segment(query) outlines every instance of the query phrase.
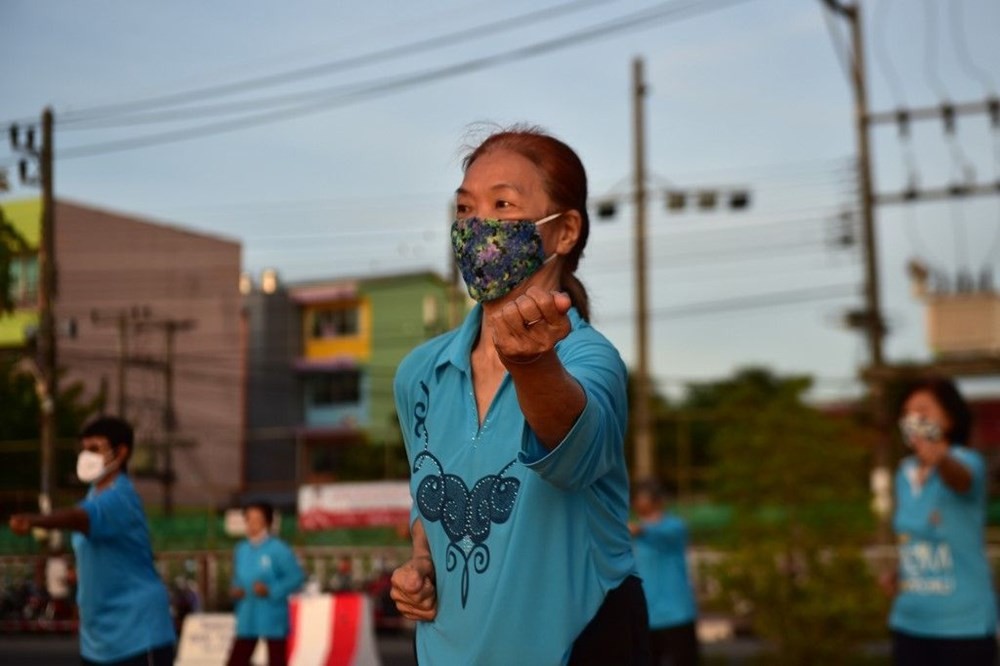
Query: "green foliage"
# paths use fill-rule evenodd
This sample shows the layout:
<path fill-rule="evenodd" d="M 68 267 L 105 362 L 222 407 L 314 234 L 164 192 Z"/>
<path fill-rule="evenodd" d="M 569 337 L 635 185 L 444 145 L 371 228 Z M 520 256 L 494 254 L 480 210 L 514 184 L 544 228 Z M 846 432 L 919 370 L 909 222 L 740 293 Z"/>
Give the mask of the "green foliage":
<path fill-rule="evenodd" d="M 5 462 L 0 467 L 0 490 L 29 490 L 37 493 L 39 479 L 40 451 L 38 442 L 40 437 L 40 407 L 33 376 L 28 372 L 20 369 L 15 354 L 0 355 L 0 454 Z M 75 459 L 74 446 L 77 434 L 85 420 L 99 411 L 104 396 L 86 399 L 82 384 L 75 382 L 69 385 L 63 382 L 56 403 L 56 426 L 57 444 L 53 482 L 56 489 L 74 481 Z"/>
<path fill-rule="evenodd" d="M 844 663 L 867 640 L 883 636 L 886 605 L 862 556 L 861 548 L 873 531 L 873 522 L 865 508 L 868 455 L 863 434 L 849 421 L 828 416 L 802 402 L 810 383 L 806 377 L 780 378 L 760 369 L 743 371 L 730 380 L 696 388 L 691 401 L 709 407 L 722 417 L 714 426 L 710 442 L 716 462 L 711 483 L 719 500 L 733 507 L 734 517 L 727 554 L 709 573 L 720 582 L 720 600 L 732 610 L 747 615 L 755 631 L 775 649 L 772 664 Z"/>
<path fill-rule="evenodd" d="M 714 572 L 722 592 L 720 600 L 750 619 L 755 632 L 765 639 L 773 652 L 766 657 L 764 663 L 798 665 L 855 663 L 860 659 L 864 642 L 884 638 L 888 600 L 878 592 L 876 583 L 858 548 L 851 546 L 825 548 L 816 543 L 810 545 L 771 539 L 748 542 L 730 553 Z"/>
<path fill-rule="evenodd" d="M 13 311 L 14 303 L 11 295 L 12 279 L 11 265 L 14 258 L 28 250 L 28 243 L 8 219 L 7 219 L 0 207 L 0 315 Z"/>

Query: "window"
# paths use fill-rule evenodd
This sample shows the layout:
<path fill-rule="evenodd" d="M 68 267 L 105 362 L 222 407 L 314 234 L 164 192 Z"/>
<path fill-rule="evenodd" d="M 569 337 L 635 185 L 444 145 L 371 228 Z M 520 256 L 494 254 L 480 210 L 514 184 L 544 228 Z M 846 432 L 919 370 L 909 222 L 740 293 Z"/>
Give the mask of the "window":
<path fill-rule="evenodd" d="M 15 307 L 30 307 L 37 304 L 38 296 L 38 265 L 37 256 L 12 257 L 10 264 L 10 296 Z"/>
<path fill-rule="evenodd" d="M 329 406 L 341 404 L 357 404 L 360 400 L 360 372 L 356 370 L 345 370 L 330 373 L 313 375 L 308 378 L 308 394 L 310 398 L 310 403 L 315 406 Z"/>
<path fill-rule="evenodd" d="M 359 331 L 359 309 L 356 306 L 352 307 L 324 309 L 313 313 L 312 337 L 318 339 L 324 339 L 357 335 Z"/>

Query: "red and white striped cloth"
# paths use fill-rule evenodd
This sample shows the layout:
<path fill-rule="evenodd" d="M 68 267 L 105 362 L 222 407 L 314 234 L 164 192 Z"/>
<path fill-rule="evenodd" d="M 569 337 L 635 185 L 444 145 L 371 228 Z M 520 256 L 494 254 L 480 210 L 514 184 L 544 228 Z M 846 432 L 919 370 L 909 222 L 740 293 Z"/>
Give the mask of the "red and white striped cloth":
<path fill-rule="evenodd" d="M 372 609 L 367 595 L 358 593 L 299 595 L 289 598 L 290 630 L 288 641 L 289 666 L 378 666 L 380 662 L 375 639 Z"/>

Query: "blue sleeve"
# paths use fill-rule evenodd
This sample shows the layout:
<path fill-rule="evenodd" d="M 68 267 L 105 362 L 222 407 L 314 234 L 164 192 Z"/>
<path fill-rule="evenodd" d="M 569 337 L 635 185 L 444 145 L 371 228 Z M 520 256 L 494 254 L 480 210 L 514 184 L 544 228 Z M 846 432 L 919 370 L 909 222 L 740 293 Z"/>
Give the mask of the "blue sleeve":
<path fill-rule="evenodd" d="M 567 490 L 578 490 L 589 486 L 622 463 L 625 427 L 627 415 L 625 366 L 617 352 L 606 340 L 600 339 L 587 339 L 569 346 L 567 353 L 560 356 L 568 372 L 584 390 L 586 401 L 584 408 L 570 431 L 554 449 L 548 451 L 525 422 L 519 460 L 554 486 Z"/>
<path fill-rule="evenodd" d="M 674 517 L 668 517 L 654 523 L 643 524 L 641 530 L 637 535 L 635 539 L 663 547 L 672 546 L 685 546 L 688 531 L 683 521 Z"/>
<path fill-rule="evenodd" d="M 89 527 L 87 535 L 90 540 L 112 539 L 139 527 L 137 521 L 144 522 L 144 515 L 138 502 L 131 502 L 128 494 L 122 490 L 121 486 L 114 485 L 106 490 L 84 500 L 79 505 L 88 515 Z"/>
<path fill-rule="evenodd" d="M 269 598 L 276 601 L 285 599 L 301 587 L 305 580 L 305 576 L 293 551 L 284 543 L 275 539 L 275 545 L 272 562 L 276 580 L 269 588 Z"/>
<path fill-rule="evenodd" d="M 409 400 L 409 392 L 412 388 L 412 381 L 407 370 L 408 365 L 405 358 L 396 373 L 393 386 L 394 399 L 397 416 L 411 473 L 415 451 L 415 445 L 414 439 L 417 435 L 414 430 L 416 422 Z M 419 511 L 415 500 L 411 505 L 410 526 L 419 516 Z M 426 386 L 421 383 L 421 390 L 426 392 Z M 424 415 L 428 404 L 424 403 Z"/>
<path fill-rule="evenodd" d="M 970 489 L 967 493 L 963 493 L 962 496 L 976 499 L 981 499 L 985 496 L 986 488 L 986 469 L 983 457 L 976 451 L 964 446 L 956 446 L 951 449 L 950 453 L 955 460 L 969 471 L 972 478 L 972 484 Z"/>

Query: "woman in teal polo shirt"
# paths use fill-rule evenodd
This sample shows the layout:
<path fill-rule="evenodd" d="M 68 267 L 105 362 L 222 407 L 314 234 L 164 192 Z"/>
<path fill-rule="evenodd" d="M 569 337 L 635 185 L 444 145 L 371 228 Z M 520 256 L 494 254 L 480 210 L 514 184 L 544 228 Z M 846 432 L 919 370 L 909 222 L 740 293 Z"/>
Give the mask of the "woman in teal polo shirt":
<path fill-rule="evenodd" d="M 934 665 L 993 666 L 997 655 L 996 629 L 997 617 L 992 577 L 985 552 L 984 533 L 987 487 L 986 469 L 981 455 L 967 446 L 971 428 L 971 411 L 952 381 L 941 378 L 930 378 L 914 384 L 906 391 L 902 404 L 900 425 L 905 441 L 914 453 L 902 461 L 895 479 L 896 510 L 894 520 L 899 556 L 897 591 L 889 622 L 893 635 L 893 661 L 901 666 Z"/>
<path fill-rule="evenodd" d="M 306 579 L 293 551 L 284 541 L 270 534 L 273 518 L 273 507 L 267 502 L 254 502 L 247 505 L 244 510 L 247 538 L 238 544 L 234 553 L 231 595 L 235 602 L 236 634 L 226 666 L 249 666 L 255 648 L 259 639 L 266 640 L 269 666 L 284 666 L 287 662 L 287 638 L 290 629 L 288 603 L 289 596 L 299 589 Z"/>
<path fill-rule="evenodd" d="M 479 302 L 458 329 L 417 347 L 400 365 L 395 381 L 395 399 L 411 467 L 413 558 L 394 572 L 392 595 L 404 616 L 417 620 L 416 649 L 420 664 L 532 665 L 573 664 L 642 664 L 648 661 L 648 628 L 642 586 L 636 577 L 628 527 L 628 482 L 623 446 L 627 415 L 626 370 L 616 349 L 588 323 L 587 293 L 574 275 L 589 232 L 586 175 L 578 156 L 564 143 L 535 129 L 516 129 L 494 133 L 466 157 L 451 234 L 455 257 L 472 298 Z"/>

